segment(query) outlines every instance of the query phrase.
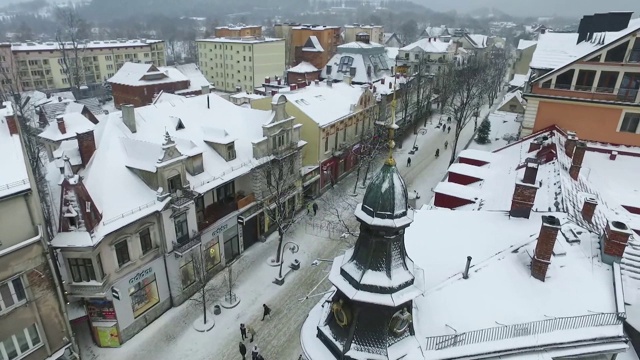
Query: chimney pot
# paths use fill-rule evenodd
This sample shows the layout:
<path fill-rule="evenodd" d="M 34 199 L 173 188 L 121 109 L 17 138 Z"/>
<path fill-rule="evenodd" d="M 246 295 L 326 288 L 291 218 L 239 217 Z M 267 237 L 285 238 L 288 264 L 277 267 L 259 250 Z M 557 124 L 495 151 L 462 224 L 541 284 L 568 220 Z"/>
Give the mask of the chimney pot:
<path fill-rule="evenodd" d="M 617 151 L 612 151 L 610 154 L 609 159 L 612 160 L 616 160 L 618 153 Z"/>
<path fill-rule="evenodd" d="M 529 218 L 535 199 L 538 188 L 539 187 L 533 184 L 529 184 L 518 182 L 515 186 L 514 193 L 512 199 L 511 208 L 509 213 L 511 217 L 525 218 Z"/>
<path fill-rule="evenodd" d="M 592 197 L 587 197 L 584 199 L 583 206 L 581 212 L 583 219 L 589 223 L 593 223 L 593 217 L 598 203 L 596 199 Z"/>
<path fill-rule="evenodd" d="M 6 121 L 9 131 L 10 135 L 17 135 L 18 133 L 17 119 L 16 118 L 14 115 L 9 115 L 11 116 L 6 116 Z"/>
<path fill-rule="evenodd" d="M 318 86 L 319 86 L 320 80 L 319 79 L 315 79 L 314 82 L 315 85 Z"/>
<path fill-rule="evenodd" d="M 471 256 L 467 256 L 467 259 L 464 272 L 463 273 L 463 279 L 468 279 L 469 275 L 469 270 L 472 258 Z"/>
<path fill-rule="evenodd" d="M 56 118 L 57 126 L 61 134 L 66 134 L 66 128 L 63 116 L 59 116 Z"/>
<path fill-rule="evenodd" d="M 276 77 L 276 79 L 277 85 L 281 85 L 282 80 Z"/>
<path fill-rule="evenodd" d="M 603 238 L 604 244 L 603 252 L 607 255 L 619 258 L 623 256 L 627 244 L 631 235 L 631 231 L 627 225 L 619 221 L 609 221 L 606 226 L 605 233 Z"/>
<path fill-rule="evenodd" d="M 542 223 L 531 264 L 531 275 L 537 279 L 544 282 L 551 259 L 558 232 L 561 226 L 559 219 L 553 216 L 542 216 Z"/>

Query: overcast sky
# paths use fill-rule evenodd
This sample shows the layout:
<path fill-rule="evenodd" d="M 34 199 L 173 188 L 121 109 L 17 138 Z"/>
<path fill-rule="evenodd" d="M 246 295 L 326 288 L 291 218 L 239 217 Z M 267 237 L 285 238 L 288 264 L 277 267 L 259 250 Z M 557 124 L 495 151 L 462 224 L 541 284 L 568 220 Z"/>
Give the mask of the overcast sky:
<path fill-rule="evenodd" d="M 455 10 L 461 12 L 468 12 L 481 7 L 495 7 L 509 14 L 516 15 L 525 15 L 540 16 L 555 15 L 581 17 L 583 15 L 596 12 L 619 11 L 634 11 L 634 17 L 640 16 L 640 0 L 412 0 L 426 6 L 434 10 L 443 11 Z"/>

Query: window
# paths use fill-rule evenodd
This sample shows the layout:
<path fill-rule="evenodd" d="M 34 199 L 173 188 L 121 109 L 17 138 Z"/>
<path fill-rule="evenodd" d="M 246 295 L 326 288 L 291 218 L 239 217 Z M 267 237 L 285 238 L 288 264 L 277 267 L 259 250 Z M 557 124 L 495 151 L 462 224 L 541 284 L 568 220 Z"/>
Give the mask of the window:
<path fill-rule="evenodd" d="M 349 72 L 354 60 L 354 58 L 350 56 L 342 56 L 340 60 L 338 71 L 344 73 Z"/>
<path fill-rule="evenodd" d="M 43 65 L 49 65 L 49 60 L 48 59 L 44 59 L 43 61 Z"/>
<path fill-rule="evenodd" d="M 234 160 L 236 157 L 236 153 L 234 145 L 234 143 L 232 143 L 227 145 L 227 161 Z"/>
<path fill-rule="evenodd" d="M 149 58 L 150 56 L 150 54 L 148 53 L 144 53 L 144 58 Z"/>
<path fill-rule="evenodd" d="M 556 80 L 555 89 L 570 89 L 573 78 L 575 71 L 574 69 L 570 69 L 561 74 L 557 76 Z"/>
<path fill-rule="evenodd" d="M 104 278 L 104 272 L 101 259 L 101 255 L 99 254 L 97 254 L 96 258 L 97 268 L 98 266 L 99 275 L 101 279 Z"/>
<path fill-rule="evenodd" d="M 596 90 L 598 92 L 609 93 L 613 93 L 619 74 L 618 72 L 602 71 L 600 74 L 600 76 Z"/>
<path fill-rule="evenodd" d="M 215 190 L 216 194 L 216 200 L 218 203 L 223 202 L 232 202 L 235 197 L 235 183 L 232 181 L 220 186 Z"/>
<path fill-rule="evenodd" d="M 405 53 L 404 56 L 405 59 L 409 59 L 410 54 L 409 53 Z"/>
<path fill-rule="evenodd" d="M 358 131 L 359 123 L 356 119 L 355 124 L 355 134 L 356 136 L 358 135 Z"/>
<path fill-rule="evenodd" d="M 68 261 L 73 281 L 76 282 L 87 282 L 93 280 L 97 280 L 93 265 L 91 258 L 69 258 Z"/>
<path fill-rule="evenodd" d="M 414 60 L 419 60 L 419 54 L 414 54 Z"/>
<path fill-rule="evenodd" d="M 182 289 L 185 289 L 195 283 L 195 278 L 193 258 L 189 257 L 183 257 L 180 261 L 180 269 Z"/>
<path fill-rule="evenodd" d="M 139 233 L 140 243 L 143 256 L 145 254 L 146 254 L 153 249 L 153 242 L 151 236 L 150 229 L 149 227 L 145 229 L 144 229 L 140 232 Z"/>
<path fill-rule="evenodd" d="M 178 244 L 182 244 L 188 241 L 189 237 L 188 230 L 187 216 L 186 213 L 182 213 L 175 218 L 174 223 L 176 235 L 176 240 Z"/>
<path fill-rule="evenodd" d="M 173 176 L 168 179 L 167 180 L 169 192 L 173 194 L 174 193 L 178 190 L 182 189 L 181 180 L 181 179 L 180 175 L 177 175 Z"/>
<path fill-rule="evenodd" d="M 1 284 L 0 285 L 0 312 L 4 312 L 6 310 L 15 306 L 21 305 L 26 299 L 26 295 L 25 291 L 24 286 L 20 277 L 17 277 Z"/>
<path fill-rule="evenodd" d="M 332 149 L 336 150 L 338 147 L 338 141 L 339 131 L 337 128 L 336 131 L 334 138 L 334 148 Z"/>
<path fill-rule="evenodd" d="M 4 339 L 0 339 L 0 358 L 4 360 L 12 360 L 24 356 L 33 349 L 42 345 L 36 324 L 33 324 L 28 327 L 19 331 L 16 333 Z"/>
<path fill-rule="evenodd" d="M 605 58 L 605 62 L 623 62 L 624 60 L 629 43 L 629 41 L 625 41 L 625 42 L 607 51 Z"/>
<path fill-rule="evenodd" d="M 113 70 L 113 68 L 114 68 L 112 64 L 107 64 L 106 69 L 109 70 Z"/>
<path fill-rule="evenodd" d="M 272 185 L 272 176 L 271 171 L 272 170 L 268 169 L 266 171 L 266 183 L 268 187 L 271 187 Z"/>
<path fill-rule="evenodd" d="M 38 65 L 38 61 L 36 60 L 29 60 L 28 63 L 30 66 L 34 66 Z"/>
<path fill-rule="evenodd" d="M 111 55 L 107 55 L 106 57 L 105 55 L 105 60 L 108 61 L 112 61 L 112 57 Z"/>
<path fill-rule="evenodd" d="M 114 249 L 115 249 L 118 266 L 121 267 L 126 264 L 130 262 L 130 259 L 127 240 L 123 240 L 114 245 Z"/>
<path fill-rule="evenodd" d="M 635 102 L 638 92 L 640 88 L 640 73 L 624 73 L 624 75 L 618 93 L 618 100 L 625 101 Z"/>
<path fill-rule="evenodd" d="M 134 318 L 137 318 L 155 305 L 159 303 L 158 288 L 157 290 L 156 277 L 154 273 L 152 275 L 135 284 L 134 286 L 129 289 L 129 294 L 131 301 Z"/>
<path fill-rule="evenodd" d="M 628 62 L 640 62 L 640 37 L 636 37 L 635 41 L 630 53 L 629 57 Z"/>
<path fill-rule="evenodd" d="M 327 152 L 328 152 L 329 148 L 328 150 L 329 142 L 329 138 L 327 135 L 325 138 L 324 147 L 324 151 Z"/>
<path fill-rule="evenodd" d="M 596 72 L 595 70 L 580 70 L 579 69 L 575 87 L 575 90 L 580 91 L 591 91 L 594 83 Z"/>
<path fill-rule="evenodd" d="M 624 132 L 635 133 L 637 132 L 640 121 L 640 113 L 625 113 L 622 123 L 619 130 L 620 132 Z"/>
<path fill-rule="evenodd" d="M 346 142 L 347 129 L 346 126 L 344 130 L 343 128 L 342 139 L 343 140 L 341 141 Z"/>
<path fill-rule="evenodd" d="M 209 245 L 204 251 L 205 267 L 207 271 L 209 271 L 216 266 L 221 262 L 219 243 L 216 242 Z"/>

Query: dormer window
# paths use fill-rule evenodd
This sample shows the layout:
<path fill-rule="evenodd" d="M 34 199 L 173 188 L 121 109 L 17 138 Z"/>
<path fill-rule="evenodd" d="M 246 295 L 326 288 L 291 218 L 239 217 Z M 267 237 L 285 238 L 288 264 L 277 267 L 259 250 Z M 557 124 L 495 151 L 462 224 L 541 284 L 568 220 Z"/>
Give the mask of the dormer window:
<path fill-rule="evenodd" d="M 167 183 L 169 192 L 173 194 L 174 193 L 178 190 L 182 189 L 181 179 L 180 175 L 176 175 L 167 179 Z"/>
<path fill-rule="evenodd" d="M 236 157 L 236 153 L 234 143 L 233 143 L 226 145 L 226 160 L 229 161 L 234 160 Z"/>

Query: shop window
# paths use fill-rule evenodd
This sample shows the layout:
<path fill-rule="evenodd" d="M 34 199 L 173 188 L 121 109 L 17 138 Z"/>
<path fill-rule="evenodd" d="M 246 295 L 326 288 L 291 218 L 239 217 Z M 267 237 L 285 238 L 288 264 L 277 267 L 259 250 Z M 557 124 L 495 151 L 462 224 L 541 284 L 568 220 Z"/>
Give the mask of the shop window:
<path fill-rule="evenodd" d="M 187 213 L 183 213 L 174 218 L 174 223 L 176 235 L 176 240 L 178 244 L 182 244 L 188 241 L 189 237 L 188 228 L 187 217 Z"/>
<path fill-rule="evenodd" d="M 121 267 L 126 264 L 130 262 L 130 257 L 128 247 L 128 243 L 126 239 L 115 244 L 114 249 L 115 249 L 118 266 Z"/>
<path fill-rule="evenodd" d="M 20 276 L 9 281 L 0 284 L 0 313 L 6 310 L 16 306 L 20 305 L 26 301 L 26 295 L 24 287 Z"/>
<path fill-rule="evenodd" d="M 97 280 L 93 265 L 92 258 L 69 258 L 68 261 L 73 281 L 77 283 L 78 282 L 86 282 L 94 280 Z"/>
<path fill-rule="evenodd" d="M 575 89 L 577 91 L 591 91 L 593 86 L 596 74 L 596 70 L 579 70 L 576 82 Z"/>
<path fill-rule="evenodd" d="M 626 113 L 624 117 L 621 125 L 619 131 L 622 132 L 636 133 L 638 129 L 640 122 L 640 113 L 628 113 L 630 112 Z"/>
<path fill-rule="evenodd" d="M 180 262 L 180 271 L 181 277 L 182 289 L 185 289 L 195 283 L 195 275 L 193 259 L 189 257 L 190 258 L 183 257 Z"/>
<path fill-rule="evenodd" d="M 570 69 L 561 74 L 557 76 L 555 85 L 555 89 L 570 89 L 573 78 L 575 71 L 574 69 Z"/>
<path fill-rule="evenodd" d="M 19 331 L 16 333 L 4 339 L 0 339 L 0 358 L 11 360 L 23 357 L 25 354 L 33 349 L 42 345 L 41 339 L 36 324 L 33 324 L 28 327 Z"/>
<path fill-rule="evenodd" d="M 219 244 L 216 240 L 216 242 L 207 247 L 204 254 L 206 271 L 209 271 L 219 264 L 221 263 L 220 248 Z"/>
<path fill-rule="evenodd" d="M 629 41 L 625 41 L 625 42 L 607 51 L 605 58 L 605 62 L 623 62 L 624 60 L 629 43 Z"/>
<path fill-rule="evenodd" d="M 134 318 L 137 318 L 155 305 L 159 303 L 159 299 L 155 273 L 149 277 L 142 280 L 129 289 L 129 294 L 133 310 Z"/>
<path fill-rule="evenodd" d="M 618 79 L 619 73 L 610 71 L 602 71 L 597 85 L 596 91 L 604 93 L 613 93 L 615 89 L 616 83 Z"/>
<path fill-rule="evenodd" d="M 153 249 L 153 242 L 151 236 L 150 228 L 149 227 L 139 232 L 140 243 L 142 252 L 143 255 L 148 253 L 149 252 Z"/>

